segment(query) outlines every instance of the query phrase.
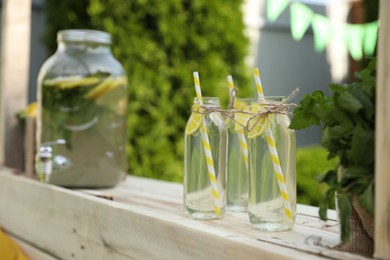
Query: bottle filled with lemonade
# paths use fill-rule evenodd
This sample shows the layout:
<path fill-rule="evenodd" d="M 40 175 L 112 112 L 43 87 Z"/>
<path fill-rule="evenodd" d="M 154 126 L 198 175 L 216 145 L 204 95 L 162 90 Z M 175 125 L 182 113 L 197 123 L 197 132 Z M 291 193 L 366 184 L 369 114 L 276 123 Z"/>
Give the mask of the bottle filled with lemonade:
<path fill-rule="evenodd" d="M 184 171 L 184 211 L 187 216 L 194 219 L 212 219 L 222 217 L 225 211 L 226 203 L 226 176 L 227 142 L 227 134 L 226 127 L 221 114 L 214 110 L 220 108 L 219 98 L 203 97 L 203 108 L 199 106 L 196 97 L 194 101 L 193 112 L 187 124 L 185 132 Z M 205 138 L 204 132 L 207 132 L 207 141 Z M 215 176 L 209 172 L 212 168 Z"/>
<path fill-rule="evenodd" d="M 254 127 L 249 129 L 248 136 L 249 158 L 249 189 L 248 210 L 250 222 L 255 228 L 266 231 L 283 231 L 292 229 L 295 221 L 296 211 L 296 140 L 295 131 L 289 128 L 290 120 L 287 114 L 270 113 L 264 115 L 259 118 L 253 117 Z M 279 104 L 285 99 L 282 97 L 266 97 L 266 103 L 274 106 Z M 252 111 L 260 112 L 265 108 L 261 103 L 252 104 Z"/>
<path fill-rule="evenodd" d="M 249 159 L 247 135 L 246 122 L 249 117 L 250 105 L 256 100 L 252 98 L 236 98 L 233 105 L 236 112 L 232 115 L 234 119 L 227 119 L 228 145 L 227 176 L 227 209 L 231 211 L 247 212 L 249 184 Z"/>
<path fill-rule="evenodd" d="M 111 35 L 105 32 L 88 30 L 66 30 L 57 32 L 58 48 L 56 53 L 47 60 L 41 68 L 38 80 L 38 91 L 37 96 L 38 104 L 37 151 L 36 165 L 38 175 L 45 178 L 48 183 L 69 187 L 108 187 L 116 185 L 123 177 L 127 169 L 126 145 L 127 99 L 127 78 L 121 65 L 113 56 L 110 49 Z M 45 151 L 45 157 L 40 151 Z"/>

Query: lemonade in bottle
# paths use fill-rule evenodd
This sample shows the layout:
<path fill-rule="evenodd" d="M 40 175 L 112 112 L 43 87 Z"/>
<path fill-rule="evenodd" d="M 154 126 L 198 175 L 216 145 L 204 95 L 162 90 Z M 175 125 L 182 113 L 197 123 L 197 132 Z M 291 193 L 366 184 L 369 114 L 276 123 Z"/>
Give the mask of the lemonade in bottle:
<path fill-rule="evenodd" d="M 184 190 L 184 211 L 187 216 L 194 219 L 208 219 L 221 218 L 225 211 L 226 201 L 226 176 L 227 142 L 227 131 L 222 116 L 219 112 L 207 112 L 201 108 L 195 97 L 194 103 L 193 112 L 187 124 L 185 132 L 184 171 L 184 178 L 183 182 Z M 217 188 L 214 190 L 210 179 L 209 170 L 210 163 L 207 158 L 204 147 L 206 145 L 210 150 L 215 173 L 215 181 Z M 219 98 L 203 97 L 203 106 L 212 110 L 220 107 Z M 203 122 L 207 131 L 209 144 L 202 139 L 201 129 Z"/>
<path fill-rule="evenodd" d="M 247 135 L 246 123 L 249 117 L 250 107 L 251 103 L 256 100 L 249 98 L 236 98 L 233 105 L 235 112 L 233 115 L 233 119 L 227 120 L 228 138 L 228 149 L 227 182 L 227 209 L 231 211 L 247 212 L 249 183 L 249 159 Z"/>
<path fill-rule="evenodd" d="M 253 124 L 249 123 L 248 141 L 249 151 L 249 170 L 250 174 L 249 179 L 249 192 L 248 209 L 250 222 L 255 228 L 266 231 L 283 231 L 292 229 L 295 219 L 296 211 L 296 142 L 295 131 L 288 128 L 290 120 L 287 114 L 269 113 L 262 115 L 259 119 L 253 118 Z M 266 97 L 266 103 L 273 105 L 277 105 L 284 100 L 282 97 Z M 257 103 L 252 105 L 252 112 L 263 112 L 267 110 L 262 105 Z"/>

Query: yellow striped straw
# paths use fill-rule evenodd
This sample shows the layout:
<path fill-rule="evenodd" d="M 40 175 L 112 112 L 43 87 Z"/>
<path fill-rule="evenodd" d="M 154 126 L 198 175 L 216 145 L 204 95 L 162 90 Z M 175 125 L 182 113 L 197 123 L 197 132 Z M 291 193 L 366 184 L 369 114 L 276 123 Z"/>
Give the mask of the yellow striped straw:
<path fill-rule="evenodd" d="M 208 174 L 210 181 L 212 190 L 212 194 L 214 201 L 214 209 L 217 216 L 221 215 L 220 205 L 219 200 L 218 186 L 216 177 L 214 164 L 208 135 L 205 120 L 202 116 L 202 121 L 200 126 L 200 130 L 202 142 L 203 149 L 205 154 L 208 172 Z M 203 101 L 201 92 L 199 76 L 198 71 L 193 73 L 194 82 L 195 86 L 196 96 L 200 104 L 203 104 Z"/>
<path fill-rule="evenodd" d="M 277 152 L 273 135 L 271 128 L 269 123 L 268 123 L 265 131 L 266 139 L 267 144 L 270 152 L 274 170 L 274 173 L 277 179 L 279 187 L 279 190 L 284 202 L 284 209 L 285 213 L 289 220 L 293 218 L 287 190 L 285 181 L 281 167 L 279 157 Z M 253 71 L 256 83 L 256 87 L 258 95 L 258 101 L 264 101 L 265 99 L 261 83 L 260 75 L 259 71 L 256 67 Z"/>
<path fill-rule="evenodd" d="M 201 105 L 203 104 L 203 99 L 202 97 L 200 83 L 199 74 L 196 70 L 195 72 L 193 72 L 194 85 L 195 85 L 196 96 L 198 100 Z"/>
<path fill-rule="evenodd" d="M 246 172 L 249 173 L 249 167 L 248 152 L 248 148 L 247 141 L 244 134 L 244 131 L 245 130 L 241 129 L 237 131 L 237 133 L 240 147 L 244 161 L 246 169 Z M 233 79 L 231 75 L 229 75 L 228 77 L 227 75 L 228 86 L 230 94 L 231 97 L 234 89 L 234 84 Z"/>
<path fill-rule="evenodd" d="M 263 90 L 261 80 L 260 73 L 258 69 L 259 68 L 254 68 L 253 71 L 255 79 L 257 94 L 258 92 L 258 100 L 260 101 L 264 101 L 265 99 Z"/>

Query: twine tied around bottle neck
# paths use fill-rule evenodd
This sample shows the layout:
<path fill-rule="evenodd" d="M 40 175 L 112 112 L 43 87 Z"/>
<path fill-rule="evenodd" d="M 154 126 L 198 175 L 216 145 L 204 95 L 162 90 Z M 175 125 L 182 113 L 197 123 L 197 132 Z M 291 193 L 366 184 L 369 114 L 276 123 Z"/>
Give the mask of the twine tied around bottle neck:
<path fill-rule="evenodd" d="M 261 118 L 270 115 L 268 114 L 273 114 L 290 115 L 290 109 L 296 107 L 296 104 L 292 103 L 287 103 L 296 96 L 299 91 L 297 87 L 288 97 L 283 100 L 277 102 L 269 100 L 257 100 L 256 102 L 263 106 L 266 110 L 258 112 L 245 111 L 234 108 L 234 104 L 236 99 L 237 90 L 235 87 L 230 93 L 230 101 L 228 109 L 223 109 L 219 107 L 215 106 L 208 106 L 197 102 L 197 105 L 192 105 L 192 112 L 195 113 L 206 115 L 217 112 L 231 119 L 235 122 L 243 127 L 248 131 L 251 131 L 253 128 Z M 236 114 L 248 115 L 248 119 L 246 125 L 245 125 L 238 121 L 235 117 Z M 253 126 L 249 128 L 249 122 L 252 122 L 252 120 L 257 120 L 250 124 Z"/>

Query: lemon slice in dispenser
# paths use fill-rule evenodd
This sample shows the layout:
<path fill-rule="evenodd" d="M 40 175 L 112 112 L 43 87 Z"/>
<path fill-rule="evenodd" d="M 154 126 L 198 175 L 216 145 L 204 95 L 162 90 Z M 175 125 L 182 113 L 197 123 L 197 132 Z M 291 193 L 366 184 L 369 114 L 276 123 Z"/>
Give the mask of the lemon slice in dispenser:
<path fill-rule="evenodd" d="M 95 100 L 99 99 L 101 97 L 115 88 L 119 87 L 120 86 L 126 86 L 127 84 L 127 77 L 121 76 L 123 77 L 118 77 L 117 79 L 113 79 L 111 76 L 106 78 L 102 81 L 96 86 L 92 89 L 87 92 L 84 96 L 84 99 L 91 98 Z"/>
<path fill-rule="evenodd" d="M 200 126 L 202 119 L 202 114 L 196 112 L 192 112 L 191 116 L 190 117 L 186 126 L 185 133 L 186 135 L 190 135 L 194 133 Z M 193 111 L 198 111 L 200 105 L 199 104 L 195 104 L 193 108 Z"/>
<path fill-rule="evenodd" d="M 97 84 L 100 80 L 99 78 L 95 77 L 70 76 L 72 77 L 59 77 L 52 79 L 48 79 L 44 81 L 45 86 L 50 86 L 57 87 L 60 89 L 69 89 L 71 88 L 85 86 Z"/>
<path fill-rule="evenodd" d="M 268 125 L 268 115 L 266 114 L 260 114 L 267 111 L 266 110 L 264 106 L 258 103 L 254 103 L 253 105 L 252 103 L 252 108 L 251 113 L 253 114 L 257 114 L 259 115 L 255 116 L 249 120 L 249 123 L 248 138 L 251 139 L 255 138 L 261 135 L 265 132 L 265 130 Z"/>
<path fill-rule="evenodd" d="M 95 100 L 106 93 L 112 89 L 112 86 L 113 80 L 111 76 L 106 78 L 96 86 L 90 90 L 83 96 L 85 100 L 86 99 L 91 98 Z"/>

